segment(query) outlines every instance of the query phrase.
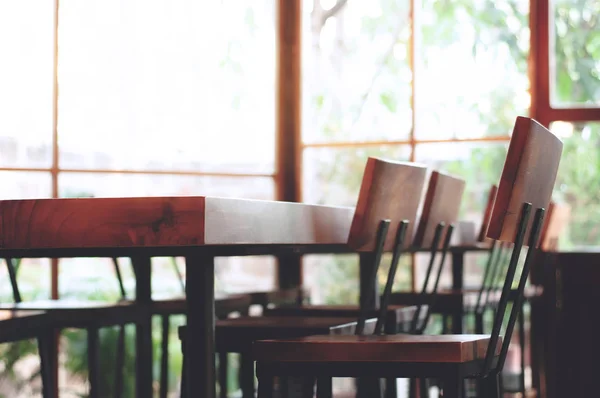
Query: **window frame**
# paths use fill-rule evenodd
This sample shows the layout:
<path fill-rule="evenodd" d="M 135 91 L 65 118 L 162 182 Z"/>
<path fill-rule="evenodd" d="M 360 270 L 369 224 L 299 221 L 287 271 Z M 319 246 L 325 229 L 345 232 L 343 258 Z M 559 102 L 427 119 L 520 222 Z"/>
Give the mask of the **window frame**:
<path fill-rule="evenodd" d="M 276 18 L 276 120 L 275 169 L 273 173 L 230 173 L 156 170 L 150 171 L 128 170 L 74 169 L 61 167 L 58 143 L 58 97 L 59 93 L 58 74 L 58 33 L 60 0 L 54 0 L 54 16 L 53 58 L 52 139 L 52 162 L 48 168 L 16 167 L 0 167 L 0 171 L 29 172 L 46 172 L 51 174 L 53 199 L 59 196 L 59 174 L 64 173 L 103 173 L 204 176 L 219 177 L 264 177 L 273 178 L 277 200 L 302 201 L 302 161 L 304 150 L 311 148 L 365 147 L 383 145 L 408 145 L 410 149 L 410 160 L 414 162 L 416 149 L 420 144 L 443 143 L 507 143 L 510 137 L 505 136 L 458 139 L 418 139 L 415 134 L 416 112 L 412 113 L 412 126 L 408 139 L 396 141 L 375 140 L 371 141 L 320 142 L 316 143 L 303 142 L 301 138 L 302 66 L 301 52 L 302 34 L 302 10 L 303 0 L 275 0 Z M 575 122 L 587 122 L 600 121 L 600 107 L 585 107 L 563 108 L 553 107 L 551 103 L 551 75 L 550 60 L 552 21 L 550 0 L 530 0 L 530 44 L 529 69 L 531 104 L 530 115 L 547 127 L 554 121 Z M 415 62 L 415 50 L 418 46 L 419 35 L 415 32 L 415 20 L 418 16 L 417 0 L 410 0 L 409 20 L 410 24 L 410 67 L 413 74 L 410 103 L 413 110 L 415 103 L 414 92 L 419 83 Z M 293 264 L 287 263 L 285 267 L 278 267 L 278 283 L 284 287 L 301 282 L 301 266 L 298 260 Z M 58 261 L 53 258 L 51 268 L 52 298 L 58 298 Z M 337 0 L 333 8 L 342 7 L 347 0 Z"/>

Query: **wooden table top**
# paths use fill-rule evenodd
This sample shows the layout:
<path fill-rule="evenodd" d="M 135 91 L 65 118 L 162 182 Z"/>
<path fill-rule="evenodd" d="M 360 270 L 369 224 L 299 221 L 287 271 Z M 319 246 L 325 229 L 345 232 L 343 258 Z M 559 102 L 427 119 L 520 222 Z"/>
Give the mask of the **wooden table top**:
<path fill-rule="evenodd" d="M 60 249 L 61 255 L 92 255 L 102 248 L 173 248 L 209 246 L 298 245 L 346 245 L 354 210 L 348 207 L 338 207 L 271 201 L 264 201 L 200 196 L 174 197 L 100 198 L 14 200 L 0 201 L 0 248 L 3 252 L 19 250 Z"/>
<path fill-rule="evenodd" d="M 213 255 L 245 255 L 276 254 L 280 251 L 299 253 L 343 253 L 351 251 L 346 245 L 355 208 L 284 202 L 201 196 L 170 197 L 86 198 L 11 200 L 0 200 L 0 257 L 52 257 L 131 256 L 133 250 L 142 250 L 145 255 L 160 256 L 185 255 L 187 249 L 210 248 Z M 456 246 L 457 251 L 482 250 L 487 249 L 476 245 Z"/>

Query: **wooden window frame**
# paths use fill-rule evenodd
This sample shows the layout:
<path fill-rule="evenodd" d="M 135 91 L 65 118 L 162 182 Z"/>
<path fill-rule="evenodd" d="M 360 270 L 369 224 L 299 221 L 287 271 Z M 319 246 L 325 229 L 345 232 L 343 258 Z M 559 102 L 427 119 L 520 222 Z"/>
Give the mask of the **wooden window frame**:
<path fill-rule="evenodd" d="M 410 146 L 410 160 L 415 161 L 415 151 L 418 145 L 436 143 L 493 143 L 508 142 L 509 136 L 502 136 L 461 139 L 416 139 L 414 126 L 418 123 L 413 112 L 413 126 L 407 140 L 389 141 L 384 140 L 305 143 L 301 139 L 302 65 L 301 53 L 302 33 L 302 0 L 276 0 L 276 76 L 276 118 L 275 173 L 227 173 L 190 171 L 77 169 L 60 167 L 60 156 L 58 144 L 58 97 L 59 93 L 58 76 L 58 36 L 60 0 L 54 0 L 54 35 L 52 121 L 52 162 L 49 168 L 1 167 L 0 171 L 31 172 L 50 172 L 52 184 L 51 194 L 54 199 L 59 196 L 59 174 L 66 173 L 172 175 L 223 177 L 269 177 L 274 179 L 276 199 L 287 201 L 302 201 L 302 160 L 304 150 L 308 148 L 334 148 L 379 146 L 383 145 L 398 146 Z M 530 15 L 529 24 L 531 28 L 529 68 L 531 104 L 530 115 L 546 126 L 555 121 L 575 122 L 600 121 L 600 107 L 557 108 L 552 106 L 550 99 L 551 76 L 550 71 L 551 29 L 550 0 L 530 0 Z M 415 34 L 415 20 L 418 16 L 418 10 L 415 6 L 417 0 L 411 0 L 409 20 L 411 29 L 410 46 L 410 65 L 414 75 L 410 86 L 413 94 L 419 83 L 419 74 L 415 73 L 415 48 L 419 48 L 419 36 Z M 285 267 L 278 267 L 279 283 L 285 286 L 302 281 L 300 262 L 292 259 L 293 264 L 286 263 Z M 53 258 L 51 270 L 51 298 L 58 298 L 58 261 Z M 410 102 L 414 110 L 415 97 L 411 94 Z M 344 0 L 338 0 L 336 7 L 341 6 Z"/>

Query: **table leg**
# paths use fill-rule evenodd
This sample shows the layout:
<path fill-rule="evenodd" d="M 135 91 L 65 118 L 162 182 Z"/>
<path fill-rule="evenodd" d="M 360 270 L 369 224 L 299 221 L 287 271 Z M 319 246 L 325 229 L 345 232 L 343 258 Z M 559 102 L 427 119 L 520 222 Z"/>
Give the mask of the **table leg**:
<path fill-rule="evenodd" d="M 152 349 L 152 322 L 151 315 L 136 323 L 136 397 L 141 398 L 145 398 L 153 396 Z M 136 278 L 136 301 L 143 306 L 151 303 L 151 258 L 146 256 L 131 257 L 131 259 Z"/>
<path fill-rule="evenodd" d="M 464 264 L 464 259 L 465 251 L 457 251 L 452 253 L 452 286 L 453 290 L 462 290 L 464 286 L 463 287 Z M 463 311 L 458 311 L 452 315 L 452 334 L 463 334 Z"/>
<path fill-rule="evenodd" d="M 215 345 L 214 280 L 214 257 L 199 254 L 186 257 L 186 293 L 188 305 L 185 352 L 187 377 L 186 375 L 188 397 L 216 398 L 215 379 Z"/>

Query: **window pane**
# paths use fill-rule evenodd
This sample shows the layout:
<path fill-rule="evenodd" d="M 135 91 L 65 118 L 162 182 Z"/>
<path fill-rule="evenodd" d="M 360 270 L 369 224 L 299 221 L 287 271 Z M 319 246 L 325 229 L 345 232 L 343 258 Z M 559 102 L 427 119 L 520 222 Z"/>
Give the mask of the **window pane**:
<path fill-rule="evenodd" d="M 312 304 L 358 304 L 359 290 L 359 257 L 354 254 L 344 254 L 342 255 L 305 255 L 303 261 L 303 276 L 304 284 L 310 291 Z M 404 255 L 400 261 L 392 291 L 409 290 L 411 283 L 411 255 Z M 379 292 L 383 292 L 387 278 L 391 261 L 391 254 L 385 254 L 382 259 L 381 265 L 377 276 Z"/>
<path fill-rule="evenodd" d="M 411 128 L 410 87 L 411 78 L 408 43 L 410 32 L 408 0 L 393 1 L 385 0 L 349 0 L 341 9 L 333 8 L 334 1 L 318 0 L 304 0 L 303 37 L 303 135 L 304 141 L 359 140 L 387 139 L 394 140 L 407 139 Z"/>
<path fill-rule="evenodd" d="M 433 169 L 443 171 L 464 179 L 466 183 L 466 188 L 462 198 L 460 221 L 473 221 L 479 226 L 482 220 L 490 189 L 492 184 L 498 184 L 506 156 L 507 150 L 507 144 L 480 144 L 446 143 L 444 144 L 422 144 L 416 146 L 416 161 L 427 164 Z"/>
<path fill-rule="evenodd" d="M 0 53 L 2 57 L 0 64 L 0 166 L 9 167 L 50 167 L 52 153 L 51 144 L 53 123 L 52 118 L 53 78 L 53 40 L 54 2 L 45 0 L 2 0 L 0 4 Z"/>
<path fill-rule="evenodd" d="M 23 199 L 48 198 L 52 196 L 51 191 L 52 182 L 50 173 L 42 172 L 7 171 L 0 171 L 0 199 Z"/>
<path fill-rule="evenodd" d="M 408 161 L 410 157 L 410 148 L 406 146 L 375 146 L 371 147 L 331 148 L 308 148 L 304 150 L 303 169 L 303 201 L 310 203 L 347 206 L 355 206 L 357 200 L 365 165 L 369 156 L 377 156 L 397 161 Z"/>
<path fill-rule="evenodd" d="M 529 50 L 529 31 L 528 24 L 529 2 L 525 0 L 512 0 L 465 2 L 450 2 L 435 0 L 424 0 L 420 12 L 420 41 L 416 77 L 416 136 L 420 139 L 438 139 L 508 135 L 512 129 L 516 115 L 527 115 L 530 103 L 527 59 Z"/>
<path fill-rule="evenodd" d="M 273 0 L 258 0 L 242 4 L 233 0 L 214 2 L 151 0 L 122 1 L 118 0 L 62 0 L 60 7 L 59 44 L 59 138 L 62 168 L 83 168 L 153 170 L 184 170 L 273 173 L 274 168 L 274 120 L 275 32 Z"/>
<path fill-rule="evenodd" d="M 198 195 L 235 197 L 253 199 L 274 199 L 274 180 L 269 177 L 260 178 L 256 177 L 216 177 L 194 176 L 168 175 L 127 174 L 114 173 L 109 174 L 95 173 L 60 173 L 59 178 L 59 193 L 61 197 L 84 197 L 89 196 L 100 197 L 145 196 L 175 196 Z"/>
<path fill-rule="evenodd" d="M 554 192 L 554 199 L 564 203 L 568 203 L 571 207 L 571 219 L 565 235 L 560 239 L 560 247 L 568 249 L 577 246 L 600 246 L 600 232 L 598 228 L 600 221 L 600 199 L 598 195 L 600 187 L 600 122 L 577 123 L 555 122 L 550 126 L 551 130 L 563 138 L 564 147 Z"/>
<path fill-rule="evenodd" d="M 554 29 L 553 44 L 550 49 L 552 58 L 550 68 L 553 73 L 552 82 L 552 103 L 558 106 L 580 105 L 600 105 L 600 21 L 598 17 L 600 13 L 600 3 L 596 0 L 553 0 Z"/>

